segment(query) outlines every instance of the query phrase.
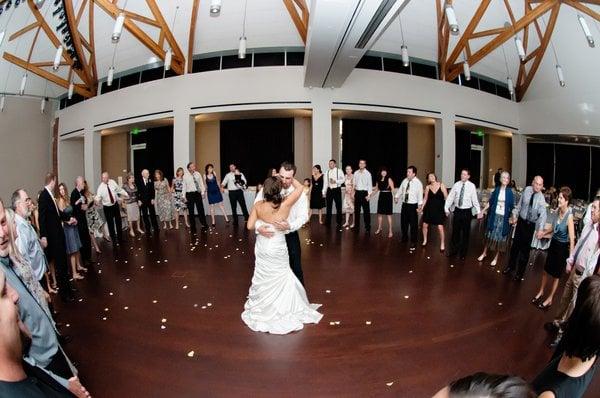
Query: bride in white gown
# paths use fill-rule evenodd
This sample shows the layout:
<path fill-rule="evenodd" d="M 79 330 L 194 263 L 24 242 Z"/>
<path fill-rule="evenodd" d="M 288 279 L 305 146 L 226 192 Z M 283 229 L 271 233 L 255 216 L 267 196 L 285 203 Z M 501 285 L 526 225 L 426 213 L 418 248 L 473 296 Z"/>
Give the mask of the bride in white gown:
<path fill-rule="evenodd" d="M 293 181 L 294 191 L 284 199 L 281 194 L 282 188 L 282 181 L 277 177 L 269 177 L 264 184 L 263 190 L 264 200 L 256 203 L 248 220 L 248 229 L 253 230 L 258 219 L 272 226 L 275 235 L 270 238 L 260 235 L 256 235 L 255 254 L 255 269 L 248 297 L 241 318 L 252 331 L 266 332 L 276 334 L 285 334 L 302 329 L 305 323 L 318 323 L 323 315 L 318 312 L 319 304 L 310 304 L 303 286 L 291 270 L 289 261 L 288 252 L 284 233 L 277 230 L 272 224 L 286 220 L 291 208 L 303 193 L 302 184 L 294 179 Z"/>

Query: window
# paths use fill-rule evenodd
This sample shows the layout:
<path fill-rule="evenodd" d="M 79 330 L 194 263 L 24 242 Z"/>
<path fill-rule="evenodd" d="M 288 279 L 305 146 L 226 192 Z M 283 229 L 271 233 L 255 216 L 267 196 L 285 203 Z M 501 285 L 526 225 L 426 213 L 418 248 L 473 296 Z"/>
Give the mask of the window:
<path fill-rule="evenodd" d="M 254 53 L 254 67 L 269 66 L 283 66 L 285 63 L 285 53 L 281 52 L 277 53 Z"/>
<path fill-rule="evenodd" d="M 237 54 L 233 55 L 225 56 L 222 57 L 222 69 L 241 68 L 248 67 L 252 67 L 252 54 L 248 53 L 250 54 L 246 54 L 246 58 L 242 59 L 239 59 Z"/>
<path fill-rule="evenodd" d="M 418 76 L 430 78 L 435 79 L 437 79 L 437 69 L 435 66 L 424 64 L 418 63 L 413 61 L 412 63 L 411 61 L 412 70 L 412 74 Z"/>
<path fill-rule="evenodd" d="M 378 70 L 382 70 L 382 61 L 381 57 L 369 56 L 364 55 L 358 63 L 356 67 L 357 68 L 365 69 Z"/>
<path fill-rule="evenodd" d="M 286 57 L 287 55 L 287 65 L 303 65 L 304 63 L 304 52 L 287 52 Z"/>
<path fill-rule="evenodd" d="M 410 65 L 406 67 L 403 66 L 402 60 L 398 59 L 387 58 L 383 58 L 384 67 L 384 71 L 395 72 L 399 73 L 410 74 Z"/>
<path fill-rule="evenodd" d="M 479 89 L 479 80 L 477 77 L 471 76 L 471 78 L 468 82 L 466 79 L 464 75 L 462 73 L 461 76 L 462 85 L 468 87 L 476 89 Z"/>
<path fill-rule="evenodd" d="M 122 76 L 121 75 L 119 89 L 139 84 L 140 82 L 140 72 L 136 72 L 128 75 Z"/>
<path fill-rule="evenodd" d="M 503 85 L 497 84 L 496 87 L 496 91 L 497 95 L 510 100 L 512 99 L 511 96 L 510 91 L 509 93 L 508 87 Z"/>
<path fill-rule="evenodd" d="M 487 80 L 479 78 L 479 82 L 480 86 L 480 90 L 489 93 L 496 95 L 496 84 Z"/>
<path fill-rule="evenodd" d="M 193 73 L 210 71 L 215 70 L 220 70 L 221 57 L 212 57 L 208 58 L 203 58 L 197 59 L 193 61 L 192 70 Z"/>
<path fill-rule="evenodd" d="M 164 67 L 160 66 L 155 68 L 145 70 L 141 72 L 141 83 L 143 83 L 160 79 L 163 79 Z"/>
<path fill-rule="evenodd" d="M 119 78 L 114 78 L 112 84 L 109 88 L 106 81 L 102 82 L 101 87 L 101 94 L 103 94 L 118 90 L 119 86 L 120 80 Z"/>

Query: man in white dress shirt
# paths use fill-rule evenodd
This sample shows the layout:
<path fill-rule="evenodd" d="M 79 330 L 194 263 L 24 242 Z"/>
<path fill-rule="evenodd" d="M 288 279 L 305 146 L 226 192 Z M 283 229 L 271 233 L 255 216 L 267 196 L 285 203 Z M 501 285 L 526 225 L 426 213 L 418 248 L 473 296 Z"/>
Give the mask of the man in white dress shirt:
<path fill-rule="evenodd" d="M 454 184 L 446 200 L 444 208 L 447 216 L 448 216 L 453 207 L 453 214 L 452 235 L 451 239 L 450 250 L 447 255 L 450 257 L 459 254 L 460 258 L 464 260 L 469 246 L 469 241 L 472 216 L 476 214 L 479 219 L 481 216 L 481 209 L 478 199 L 475 185 L 469 181 L 471 172 L 467 169 L 461 169 L 461 180 Z"/>
<path fill-rule="evenodd" d="M 122 241 L 122 223 L 119 204 L 118 202 L 119 196 L 126 198 L 130 196 L 114 180 L 110 179 L 109 173 L 105 171 L 101 176 L 102 181 L 96 192 L 95 201 L 102 204 L 104 213 L 106 219 L 107 225 L 112 242 L 114 246 L 119 246 Z"/>
<path fill-rule="evenodd" d="M 372 175 L 366 168 L 366 160 L 362 159 L 359 162 L 359 169 L 354 172 L 355 200 L 354 204 L 355 210 L 355 227 L 357 231 L 360 229 L 360 213 L 362 208 L 365 226 L 365 231 L 369 234 L 371 227 L 370 222 L 371 216 L 370 211 L 369 200 L 372 193 L 373 185 Z"/>
<path fill-rule="evenodd" d="M 401 222 L 402 242 L 407 242 L 409 229 L 410 228 L 411 247 L 416 247 L 418 230 L 418 211 L 420 211 L 423 203 L 423 186 L 421 182 L 417 177 L 417 168 L 411 165 L 407 168 L 406 177 L 402 182 L 398 190 L 395 198 L 395 202 L 401 201 Z"/>
<path fill-rule="evenodd" d="M 286 233 L 285 235 L 291 269 L 301 283 L 304 285 L 303 274 L 301 263 L 301 247 L 298 231 L 308 220 L 308 202 L 305 194 L 301 196 L 291 209 L 287 220 L 275 224 L 277 229 Z M 296 166 L 288 162 L 283 162 L 279 171 L 279 176 L 282 180 L 283 190 L 282 194 L 285 196 L 289 195 L 294 189 L 292 185 L 292 181 L 296 172 Z M 273 236 L 273 232 L 262 220 L 257 220 L 255 226 L 257 233 L 269 238 Z M 262 189 L 257 195 L 254 204 L 264 199 Z"/>
<path fill-rule="evenodd" d="M 32 203 L 26 191 L 22 189 L 18 189 L 12 195 L 11 202 L 11 206 L 15 213 L 15 217 L 17 232 L 16 243 L 22 256 L 27 260 L 34 272 L 36 279 L 44 286 L 43 278 L 47 270 L 47 260 L 39 238 L 35 230 L 28 220 L 32 212 Z"/>
<path fill-rule="evenodd" d="M 226 174 L 221 184 L 228 192 L 231 207 L 233 223 L 234 226 L 238 225 L 237 204 L 239 203 L 241 210 L 246 222 L 248 219 L 248 213 L 244 196 L 244 190 L 247 185 L 247 181 L 243 173 L 240 172 L 235 164 L 230 164 L 229 167 L 230 172 Z"/>
<path fill-rule="evenodd" d="M 201 174 L 196 170 L 196 166 L 194 162 L 190 162 L 187 166 L 187 173 L 184 174 L 183 179 L 183 189 L 182 193 L 185 197 L 190 219 L 191 233 L 195 234 L 197 230 L 194 209 L 196 206 L 197 214 L 203 229 L 208 228 L 203 202 L 203 198 L 205 197 L 206 189 Z"/>
<path fill-rule="evenodd" d="M 341 188 L 345 179 L 343 171 L 337 167 L 336 160 L 332 159 L 329 162 L 329 168 L 324 179 L 323 190 L 323 195 L 326 199 L 326 220 L 325 224 L 329 227 L 331 223 L 333 202 L 335 203 L 336 211 L 336 228 L 340 230 L 342 222 L 342 192 Z"/>

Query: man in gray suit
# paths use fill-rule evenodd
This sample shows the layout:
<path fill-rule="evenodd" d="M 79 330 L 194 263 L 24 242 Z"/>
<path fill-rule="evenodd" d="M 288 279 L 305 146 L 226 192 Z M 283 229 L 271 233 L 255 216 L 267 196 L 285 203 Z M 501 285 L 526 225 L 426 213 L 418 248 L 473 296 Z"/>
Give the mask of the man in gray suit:
<path fill-rule="evenodd" d="M 89 397 L 87 390 L 82 386 L 77 376 L 77 371 L 67 357 L 58 341 L 58 332 L 53 320 L 42 308 L 32 294 L 13 269 L 12 262 L 10 258 L 10 246 L 6 216 L 4 205 L 0 198 L 0 268 L 3 272 L 7 283 L 12 289 L 18 309 L 19 317 L 31 336 L 31 344 L 28 350 L 24 354 L 24 359 L 28 364 L 43 369 L 46 373 L 76 396 L 83 398 Z"/>

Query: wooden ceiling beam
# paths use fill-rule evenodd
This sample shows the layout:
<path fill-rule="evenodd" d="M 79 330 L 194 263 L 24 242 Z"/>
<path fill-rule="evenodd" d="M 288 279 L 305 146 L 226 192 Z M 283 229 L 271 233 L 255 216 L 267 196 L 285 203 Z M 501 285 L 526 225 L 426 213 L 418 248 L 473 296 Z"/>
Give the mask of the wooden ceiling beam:
<path fill-rule="evenodd" d="M 194 50 L 195 36 L 196 24 L 198 15 L 199 5 L 200 0 L 194 0 L 192 10 L 190 25 L 188 42 L 187 65 L 187 73 L 192 73 L 193 65 L 193 54 Z"/>
<path fill-rule="evenodd" d="M 14 33 L 9 37 L 9 41 L 11 41 L 40 26 L 39 22 L 35 22 L 33 23 L 28 25 L 18 31 Z"/>
<path fill-rule="evenodd" d="M 509 15 L 510 20 L 513 25 L 516 23 L 516 20 L 514 16 L 511 5 L 510 6 L 509 0 L 504 0 L 505 7 Z"/>
<path fill-rule="evenodd" d="M 540 65 L 549 43 L 556 24 L 560 8 L 560 3 L 556 2 L 552 9 L 548 23 L 540 46 L 536 49 L 537 53 L 525 78 L 521 85 L 517 86 L 516 91 L 516 97 L 517 101 L 521 101 L 523 98 L 525 93 L 532 81 Z"/>
<path fill-rule="evenodd" d="M 445 80 L 446 67 L 446 59 L 448 51 L 449 39 L 449 33 L 450 35 L 449 27 L 447 23 L 445 23 L 445 13 L 443 9 L 443 0 L 436 0 L 436 13 L 439 27 L 438 32 L 438 62 L 440 66 L 440 74 L 439 78 L 442 80 Z"/>
<path fill-rule="evenodd" d="M 128 30 L 131 34 L 160 59 L 164 61 L 165 57 L 166 51 L 160 46 L 140 28 L 138 27 L 136 23 L 132 18 L 126 17 L 124 23 L 124 28 Z M 104 11 L 113 18 L 116 19 L 122 10 L 117 7 L 116 2 L 112 2 L 109 0 L 93 0 L 95 4 L 99 6 Z M 171 67 L 174 72 L 178 74 L 183 74 L 184 70 L 183 66 L 184 62 L 177 62 L 180 61 L 176 58 Z"/>
<path fill-rule="evenodd" d="M 173 54 L 172 58 L 174 62 L 179 64 L 181 71 L 177 74 L 183 74 L 185 67 L 185 57 L 170 28 L 168 24 L 165 20 L 155 0 L 145 0 L 156 20 L 159 24 L 171 49 Z"/>
<path fill-rule="evenodd" d="M 477 32 L 473 33 L 470 39 L 474 39 L 488 36 L 495 35 L 499 34 L 503 32 L 505 28 L 493 28 L 495 29 L 490 29 Z"/>
<path fill-rule="evenodd" d="M 41 77 L 66 89 L 68 89 L 70 82 L 34 64 L 29 63 L 25 60 L 7 52 L 4 52 L 3 57 L 5 60 L 23 68 L 30 72 L 35 74 Z M 96 95 L 83 85 L 77 83 L 74 88 L 75 92 L 87 98 Z"/>
<path fill-rule="evenodd" d="M 600 22 L 600 13 L 597 12 L 582 4 L 580 4 L 584 1 L 578 2 L 571 0 L 563 0 L 563 3 L 568 5 L 583 13 L 584 13 L 593 18 L 597 21 Z M 587 1 L 587 3 L 600 5 L 600 0 L 597 2 L 593 2 Z"/>
<path fill-rule="evenodd" d="M 133 20 L 147 24 L 153 26 L 157 28 L 161 28 L 161 25 L 156 21 L 141 15 L 128 11 L 124 11 L 125 15 Z"/>
<path fill-rule="evenodd" d="M 463 51 L 465 49 L 466 45 L 473 34 L 477 26 L 481 20 L 486 10 L 489 5 L 491 0 L 482 0 L 479 5 L 473 17 L 472 17 L 448 59 L 446 65 L 450 64 L 451 65 L 455 63 L 459 56 Z"/>
<path fill-rule="evenodd" d="M 309 14 L 307 6 L 305 0 L 283 0 L 283 2 L 298 32 L 299 33 L 304 44 L 306 44 L 308 29 Z M 302 12 L 302 15 L 299 14 L 295 4 L 299 6 Z"/>
<path fill-rule="evenodd" d="M 468 61 L 471 67 L 493 51 L 516 34 L 516 33 L 530 24 L 536 19 L 555 7 L 555 6 L 560 5 L 560 0 L 548 0 L 534 8 L 529 12 L 528 12 L 513 25 L 504 29 L 504 32 L 500 34 L 483 46 L 468 59 Z M 445 79 L 450 81 L 456 78 L 460 73 L 461 63 L 448 65 L 449 69 Z"/>
<path fill-rule="evenodd" d="M 97 79 L 93 74 L 89 64 L 89 62 L 83 50 L 83 41 L 77 25 L 76 26 L 77 20 L 72 1 L 65 1 L 63 4 L 67 22 L 69 26 L 74 49 L 77 55 L 77 58 L 81 66 L 81 69 L 85 77 L 84 81 L 93 92 L 93 88 L 97 87 Z M 92 52 L 91 57 L 95 56 Z"/>
<path fill-rule="evenodd" d="M 86 6 L 88 0 L 83 0 L 77 13 L 76 22 L 76 26 L 79 26 L 79 24 Z"/>

